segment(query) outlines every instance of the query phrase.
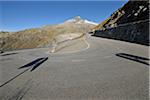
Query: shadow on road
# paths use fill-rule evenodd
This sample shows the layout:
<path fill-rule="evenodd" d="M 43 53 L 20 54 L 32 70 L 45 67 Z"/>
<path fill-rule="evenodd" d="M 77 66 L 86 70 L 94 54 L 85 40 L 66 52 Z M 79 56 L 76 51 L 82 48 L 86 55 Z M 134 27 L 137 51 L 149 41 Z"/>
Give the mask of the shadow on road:
<path fill-rule="evenodd" d="M 48 60 L 48 57 L 43 57 L 45 58 L 39 58 L 25 65 L 18 68 L 18 69 L 27 68 L 27 69 L 13 77 L 2 84 L 1 83 L 0 87 L 2 87 L 7 84 L 9 83 L 18 77 L 26 72 L 30 69 L 32 70 L 29 71 L 33 71 L 34 70 L 43 63 L 47 60 Z M 33 69 L 31 69 L 31 68 L 32 68 Z"/>
<path fill-rule="evenodd" d="M 9 83 L 24 73 L 29 70 L 29 68 L 27 69 L 15 76 L 4 83 L 0 85 L 0 87 L 2 87 L 7 84 Z"/>
<path fill-rule="evenodd" d="M 134 55 L 123 53 L 117 53 L 116 56 L 124 58 L 130 60 L 134 61 L 147 65 L 149 65 L 148 61 L 150 60 L 150 59 L 147 58 Z M 147 62 L 146 63 L 146 61 L 147 61 Z"/>
<path fill-rule="evenodd" d="M 47 60 L 48 60 L 48 57 L 43 57 L 45 58 L 39 58 L 25 65 L 18 68 L 18 69 L 27 68 L 27 67 L 32 68 L 31 71 L 35 70 L 35 69 Z"/>
<path fill-rule="evenodd" d="M 0 55 L 2 56 L 6 56 L 18 54 L 19 53 L 9 53 L 5 54 Z"/>

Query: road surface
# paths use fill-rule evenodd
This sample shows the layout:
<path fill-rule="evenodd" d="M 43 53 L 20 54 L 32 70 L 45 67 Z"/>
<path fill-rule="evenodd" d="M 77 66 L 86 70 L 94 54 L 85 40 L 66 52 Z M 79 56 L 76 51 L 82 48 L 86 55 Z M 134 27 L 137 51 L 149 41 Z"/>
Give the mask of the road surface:
<path fill-rule="evenodd" d="M 149 82 L 149 68 L 148 61 L 149 63 L 148 52 L 148 47 L 146 46 L 119 41 L 101 38 L 95 37 L 87 36 L 87 41 L 89 44 L 89 48 L 79 51 L 71 53 L 57 53 L 53 54 L 48 52 L 48 48 L 33 49 L 27 50 L 21 50 L 9 52 L 0 55 L 0 99 L 3 100 L 148 100 Z"/>

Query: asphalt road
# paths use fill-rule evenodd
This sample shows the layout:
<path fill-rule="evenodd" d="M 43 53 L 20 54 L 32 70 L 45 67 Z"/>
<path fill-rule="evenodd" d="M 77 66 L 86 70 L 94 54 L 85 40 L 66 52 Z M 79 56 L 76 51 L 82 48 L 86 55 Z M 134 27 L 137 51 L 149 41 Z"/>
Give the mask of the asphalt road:
<path fill-rule="evenodd" d="M 3 100 L 149 100 L 148 96 L 149 86 L 149 78 L 148 51 L 148 47 L 146 46 L 135 44 L 119 41 L 87 36 L 87 41 L 89 44 L 89 48 L 79 51 L 71 53 L 56 53 L 54 54 L 48 53 L 49 49 L 45 48 L 25 50 L 21 50 L 9 52 L 0 55 L 0 99 Z"/>

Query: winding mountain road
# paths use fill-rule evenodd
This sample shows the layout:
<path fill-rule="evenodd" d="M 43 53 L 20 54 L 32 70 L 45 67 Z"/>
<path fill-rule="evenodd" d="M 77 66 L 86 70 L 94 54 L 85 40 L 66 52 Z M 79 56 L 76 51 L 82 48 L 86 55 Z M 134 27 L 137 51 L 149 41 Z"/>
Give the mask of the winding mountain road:
<path fill-rule="evenodd" d="M 48 53 L 49 49 L 48 48 L 44 48 L 25 50 L 21 50 L 9 52 L 0 55 L 0 99 L 3 100 L 148 100 L 149 82 L 149 61 L 148 54 L 149 48 L 146 46 L 119 41 L 89 36 L 87 35 L 86 39 L 89 44 L 89 48 L 77 52 L 71 53 Z"/>

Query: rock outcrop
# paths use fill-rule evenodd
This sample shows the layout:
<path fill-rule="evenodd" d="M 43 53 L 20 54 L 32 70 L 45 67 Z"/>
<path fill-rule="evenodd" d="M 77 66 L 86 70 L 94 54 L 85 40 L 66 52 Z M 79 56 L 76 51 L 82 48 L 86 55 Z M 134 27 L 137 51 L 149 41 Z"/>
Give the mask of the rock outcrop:
<path fill-rule="evenodd" d="M 137 43 L 145 45 L 149 45 L 149 5 L 148 1 L 128 1 L 124 6 L 120 8 L 116 11 L 107 19 L 97 26 L 96 25 L 94 34 L 95 36 L 99 36 L 107 38 L 111 38 L 119 40 L 122 40 L 130 42 Z"/>

